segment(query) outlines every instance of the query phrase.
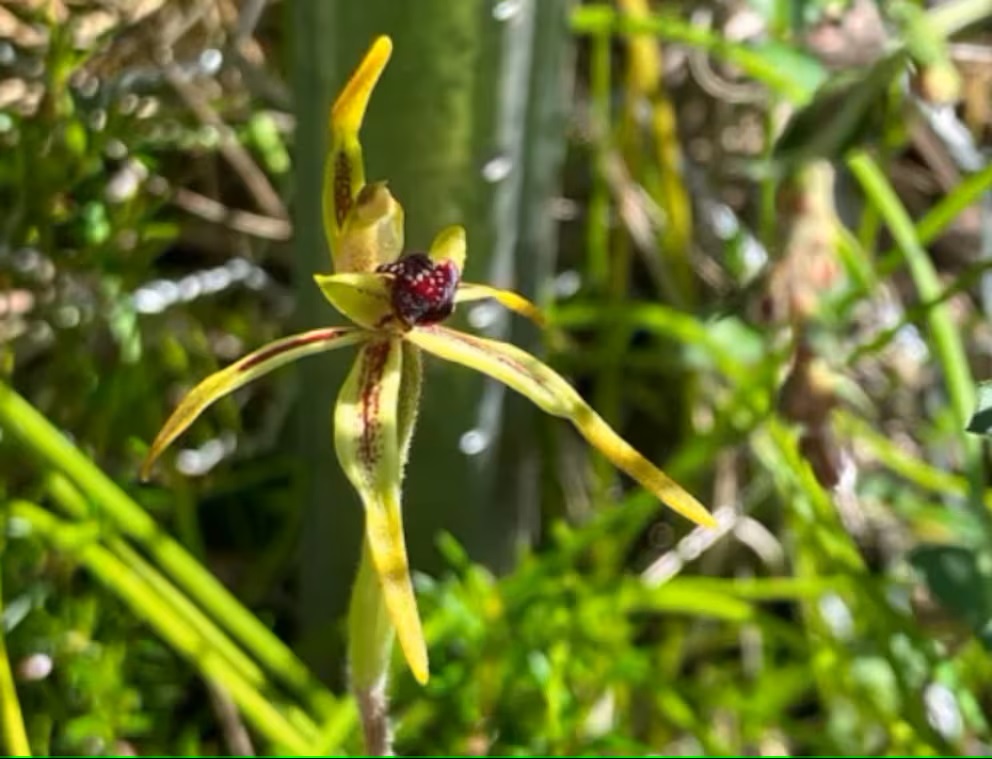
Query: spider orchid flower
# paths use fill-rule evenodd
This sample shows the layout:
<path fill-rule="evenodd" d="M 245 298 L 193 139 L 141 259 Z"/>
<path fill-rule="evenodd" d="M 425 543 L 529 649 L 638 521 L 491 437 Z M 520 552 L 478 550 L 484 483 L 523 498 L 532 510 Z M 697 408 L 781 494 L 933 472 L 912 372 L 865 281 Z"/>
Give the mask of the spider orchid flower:
<path fill-rule="evenodd" d="M 358 346 L 358 357 L 338 396 L 334 416 L 335 450 L 343 469 L 365 507 L 365 544 L 350 615 L 350 645 L 378 648 L 364 656 L 380 663 L 363 668 L 361 654 L 351 657 L 352 677 L 371 676 L 389 652 L 394 628 L 408 665 L 419 683 L 428 680 L 428 656 L 409 572 L 401 515 L 401 482 L 420 397 L 422 351 L 491 376 L 530 399 L 545 412 L 569 420 L 586 439 L 616 465 L 676 511 L 696 523 L 711 527 L 715 520 L 696 499 L 624 441 L 563 378 L 532 355 L 512 345 L 450 329 L 441 325 L 459 303 L 490 298 L 540 324 L 540 311 L 519 295 L 480 284 L 460 282 L 466 254 L 466 232 L 458 225 L 441 230 L 427 252 L 404 252 L 403 210 L 383 182 L 366 182 L 359 134 L 369 98 L 392 53 L 390 38 L 378 37 L 332 107 L 330 118 L 330 145 L 323 192 L 324 221 L 335 272 L 314 277 L 329 302 L 354 325 L 317 329 L 274 341 L 202 381 L 186 395 L 152 443 L 141 472 L 146 477 L 154 461 L 212 402 L 290 361 L 347 346 Z M 361 584 L 371 589 L 361 597 L 357 591 Z M 355 629 L 359 618 L 366 630 Z"/>

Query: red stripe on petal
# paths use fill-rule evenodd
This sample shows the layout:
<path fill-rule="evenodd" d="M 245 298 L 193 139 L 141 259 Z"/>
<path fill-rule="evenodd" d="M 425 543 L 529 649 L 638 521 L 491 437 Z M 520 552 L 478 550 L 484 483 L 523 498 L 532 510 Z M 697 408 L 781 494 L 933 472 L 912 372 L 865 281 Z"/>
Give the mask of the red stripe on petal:
<path fill-rule="evenodd" d="M 348 328 L 329 328 L 315 330 L 276 342 L 267 348 L 246 357 L 237 366 L 237 372 L 247 371 L 261 363 L 287 350 L 294 348 L 335 339 L 346 333 L 352 331 Z"/>
<path fill-rule="evenodd" d="M 465 344 L 476 350 L 485 353 L 487 357 L 500 363 L 521 374 L 526 376 L 545 389 L 547 385 L 526 366 L 501 352 L 491 350 L 486 345 L 484 341 L 466 333 L 457 330 L 440 327 L 424 327 L 419 329 L 443 334 L 447 338 Z"/>
<path fill-rule="evenodd" d="M 342 149 L 335 158 L 334 177 L 334 185 L 333 189 L 335 200 L 335 213 L 338 226 L 342 228 L 352 205 L 351 161 Z"/>
<path fill-rule="evenodd" d="M 359 400 L 362 423 L 361 439 L 359 447 L 359 454 L 366 465 L 370 464 L 378 458 L 381 441 L 381 426 L 379 421 L 381 406 L 381 379 L 392 347 L 391 340 L 369 345 L 362 352 L 361 356 L 362 365 L 360 383 L 360 396 Z"/>

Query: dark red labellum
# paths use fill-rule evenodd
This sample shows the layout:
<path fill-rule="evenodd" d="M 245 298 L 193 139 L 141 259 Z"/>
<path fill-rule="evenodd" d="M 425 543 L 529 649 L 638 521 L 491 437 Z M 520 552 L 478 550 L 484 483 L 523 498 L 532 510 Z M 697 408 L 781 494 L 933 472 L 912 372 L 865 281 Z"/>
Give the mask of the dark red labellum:
<path fill-rule="evenodd" d="M 378 267 L 377 271 L 394 275 L 392 287 L 392 305 L 397 315 L 402 321 L 411 326 L 437 323 L 450 316 L 454 309 L 454 298 L 460 279 L 460 273 L 456 265 L 448 259 L 436 263 L 423 253 L 407 253 L 395 261 Z"/>

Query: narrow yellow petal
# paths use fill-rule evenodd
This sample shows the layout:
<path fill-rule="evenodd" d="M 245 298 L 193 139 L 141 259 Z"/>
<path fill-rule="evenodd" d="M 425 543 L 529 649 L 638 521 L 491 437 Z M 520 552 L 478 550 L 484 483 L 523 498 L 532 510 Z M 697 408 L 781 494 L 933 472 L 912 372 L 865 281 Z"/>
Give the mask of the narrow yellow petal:
<path fill-rule="evenodd" d="M 361 144 L 358 136 L 371 94 L 391 55 L 393 42 L 385 36 L 377 38 L 333 105 L 330 118 L 330 146 L 325 166 L 322 204 L 325 230 L 336 267 L 340 252 L 342 235 L 355 206 L 356 199 L 365 184 L 365 175 Z M 338 270 L 348 270 L 338 266 Z"/>
<path fill-rule="evenodd" d="M 716 526 L 715 520 L 699 501 L 644 457 L 617 434 L 581 397 L 562 377 L 530 354 L 509 344 L 477 337 L 438 326 L 416 328 L 405 337 L 426 351 L 489 375 L 527 397 L 546 412 L 570 420 L 581 434 L 616 466 L 627 473 L 671 508 L 697 524 L 711 527 Z"/>
<path fill-rule="evenodd" d="M 466 257 L 467 245 L 465 229 L 457 224 L 443 228 L 435 237 L 429 250 L 429 257 L 436 262 L 447 259 L 453 262 L 461 273 L 463 269 Z"/>
<path fill-rule="evenodd" d="M 329 350 L 355 344 L 368 338 L 368 332 L 350 328 L 323 328 L 287 337 L 273 342 L 242 358 L 226 368 L 207 377 L 186 395 L 166 422 L 151 446 L 141 468 L 141 479 L 147 479 L 155 461 L 170 444 L 191 425 L 206 408 L 222 397 L 281 366 L 302 357 Z"/>
<path fill-rule="evenodd" d="M 335 447 L 343 470 L 363 502 L 366 518 L 366 540 L 382 587 L 385 604 L 411 671 L 419 682 L 425 683 L 429 676 L 427 651 L 410 575 L 403 531 L 400 497 L 401 455 L 397 414 L 402 373 L 402 342 L 397 339 L 384 339 L 368 343 L 362 349 L 340 393 L 335 410 Z"/>
<path fill-rule="evenodd" d="M 468 283 L 463 282 L 459 286 L 455 299 L 456 304 L 487 299 L 494 299 L 509 310 L 527 318 L 543 330 L 547 325 L 545 317 L 538 307 L 522 296 L 514 292 L 497 288 L 482 284 Z"/>

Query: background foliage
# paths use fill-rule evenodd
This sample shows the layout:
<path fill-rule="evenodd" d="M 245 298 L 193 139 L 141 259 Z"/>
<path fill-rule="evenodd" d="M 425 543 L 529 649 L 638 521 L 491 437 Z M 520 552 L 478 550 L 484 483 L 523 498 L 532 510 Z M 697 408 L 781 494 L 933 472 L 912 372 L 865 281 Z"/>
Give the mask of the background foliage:
<path fill-rule="evenodd" d="M 977 754 L 989 751 L 992 668 L 992 501 L 982 443 L 975 387 L 990 369 L 990 3 L 849 0 L 601 3 L 472 2 L 348 9 L 309 16 L 304 3 L 6 1 L 0 5 L 0 474 L 2 556 L 1 717 L 6 752 L 94 754 L 360 753 L 360 732 L 335 659 L 343 631 L 332 604 L 350 584 L 358 521 L 313 443 L 327 421 L 336 358 L 253 385 L 200 420 L 150 486 L 136 483 L 138 461 L 167 412 L 196 379 L 301 323 L 326 318 L 303 291 L 324 255 L 307 220 L 309 170 L 319 165 L 324 104 L 374 32 L 398 38 L 389 109 L 371 115 L 373 176 L 398 175 L 423 215 L 468 223 L 483 276 L 527 291 L 546 305 L 553 327 L 542 337 L 476 310 L 460 316 L 475 326 L 537 344 L 613 424 L 715 509 L 721 529 L 691 531 L 586 453 L 565 426 L 521 412 L 513 399 L 436 374 L 406 502 L 420 589 L 434 672 L 422 690 L 398 666 L 394 702 L 398 751 L 405 754 Z M 480 457 L 464 437 L 487 412 L 500 442 Z M 445 103 L 436 123 L 409 109 L 404 93 Z M 480 490 L 467 499 L 455 478 Z"/>

